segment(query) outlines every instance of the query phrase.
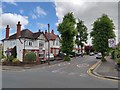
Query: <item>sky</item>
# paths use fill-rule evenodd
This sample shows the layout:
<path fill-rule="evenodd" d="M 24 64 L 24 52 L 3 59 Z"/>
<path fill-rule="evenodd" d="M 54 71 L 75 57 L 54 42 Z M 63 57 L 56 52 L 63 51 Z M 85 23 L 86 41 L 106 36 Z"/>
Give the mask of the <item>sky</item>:
<path fill-rule="evenodd" d="M 2 5 L 0 3 L 0 7 L 1 17 L 0 22 L 2 23 L 0 26 L 2 35 L 0 35 L 0 39 L 4 38 L 5 36 L 5 31 L 6 25 L 10 25 L 10 35 L 14 34 L 16 31 L 16 25 L 18 21 L 20 21 L 22 25 L 22 29 L 29 29 L 33 32 L 37 32 L 40 28 L 41 31 L 43 31 L 47 30 L 47 25 L 49 22 L 50 26 L 50 30 L 54 29 L 54 31 L 56 34 L 60 34 L 59 33 L 57 30 L 57 25 L 62 22 L 62 20 L 65 14 L 69 12 L 73 12 L 74 15 L 77 20 L 78 18 L 84 21 L 84 23 L 87 27 L 88 28 L 88 32 L 89 34 L 92 30 L 92 26 L 93 22 L 103 14 L 107 14 L 113 21 L 115 25 L 115 33 L 117 37 L 115 38 L 118 38 L 118 4 L 117 0 L 115 0 L 113 3 L 113 0 L 91 0 L 89 2 L 86 0 L 63 0 L 65 1 L 59 0 L 53 0 L 48 2 L 47 0 L 46 2 L 35 0 L 29 0 L 26 2 L 18 0 L 18 2 L 15 2 L 15 0 L 3 0 Z M 88 44 L 91 44 L 91 40 L 89 36 L 88 37 Z M 118 39 L 117 40 L 118 42 Z"/>

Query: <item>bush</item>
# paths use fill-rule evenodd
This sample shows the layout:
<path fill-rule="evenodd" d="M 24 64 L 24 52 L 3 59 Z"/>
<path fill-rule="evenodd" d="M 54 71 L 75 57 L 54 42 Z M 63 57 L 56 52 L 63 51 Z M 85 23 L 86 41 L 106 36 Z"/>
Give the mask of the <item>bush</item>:
<path fill-rule="evenodd" d="M 20 62 L 19 59 L 15 58 L 11 61 L 14 63 Z"/>
<path fill-rule="evenodd" d="M 19 59 L 15 58 L 12 60 L 13 65 L 19 65 L 20 63 Z"/>
<path fill-rule="evenodd" d="M 64 61 L 70 61 L 70 57 L 69 56 L 65 56 Z"/>
<path fill-rule="evenodd" d="M 120 66 L 120 59 L 116 60 L 117 64 L 119 64 Z"/>
<path fill-rule="evenodd" d="M 34 52 L 30 52 L 26 54 L 25 57 L 25 61 L 30 62 L 37 60 L 36 59 L 36 54 Z"/>
<path fill-rule="evenodd" d="M 11 63 L 14 58 L 13 56 L 12 56 L 13 55 L 7 57 L 8 62 L 9 60 Z"/>

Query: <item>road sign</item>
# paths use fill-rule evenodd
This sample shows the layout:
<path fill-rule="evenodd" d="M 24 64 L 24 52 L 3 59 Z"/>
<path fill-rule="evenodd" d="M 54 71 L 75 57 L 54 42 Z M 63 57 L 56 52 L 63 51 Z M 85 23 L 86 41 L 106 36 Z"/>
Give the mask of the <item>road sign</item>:
<path fill-rule="evenodd" d="M 111 38 L 113 39 L 108 39 L 108 46 L 111 47 L 115 47 L 116 43 L 115 39 Z"/>

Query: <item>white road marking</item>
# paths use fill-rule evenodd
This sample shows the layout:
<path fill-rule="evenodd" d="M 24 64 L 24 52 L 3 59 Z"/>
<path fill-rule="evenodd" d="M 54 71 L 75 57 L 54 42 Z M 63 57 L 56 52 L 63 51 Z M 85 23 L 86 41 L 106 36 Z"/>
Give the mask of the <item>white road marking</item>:
<path fill-rule="evenodd" d="M 83 74 L 81 74 L 78 76 L 84 77 L 88 76 L 87 75 L 82 73 Z"/>
<path fill-rule="evenodd" d="M 64 68 L 60 68 L 52 71 L 53 72 L 58 72 L 62 69 Z"/>
<path fill-rule="evenodd" d="M 85 63 L 81 64 L 78 64 L 77 66 L 78 68 L 85 67 L 89 67 L 89 64 Z"/>
<path fill-rule="evenodd" d="M 70 72 L 70 73 L 67 74 L 69 75 L 73 75 L 78 74 L 74 72 Z"/>

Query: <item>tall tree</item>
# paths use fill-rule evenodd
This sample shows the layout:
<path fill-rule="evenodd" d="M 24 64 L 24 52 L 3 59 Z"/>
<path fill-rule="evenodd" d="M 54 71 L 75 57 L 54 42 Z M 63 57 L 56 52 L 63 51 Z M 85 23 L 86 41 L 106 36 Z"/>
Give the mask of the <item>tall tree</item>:
<path fill-rule="evenodd" d="M 78 36 L 77 34 L 76 39 L 75 43 L 76 43 L 79 49 L 80 45 L 81 47 L 81 53 L 83 53 L 83 49 L 84 43 L 87 43 L 87 38 L 88 34 L 87 31 L 87 27 L 85 26 L 83 21 L 79 19 L 78 18 L 77 28 Z M 80 52 L 78 48 L 78 53 Z"/>
<path fill-rule="evenodd" d="M 75 20 L 74 16 L 72 12 L 68 13 L 64 16 L 62 23 L 61 22 L 58 26 L 58 31 L 59 31 L 61 35 L 61 40 L 62 38 L 61 42 L 62 46 L 61 47 L 62 52 L 66 53 L 68 58 L 70 56 L 68 55 L 72 52 L 74 45 L 74 39 L 73 41 L 74 36 L 78 33 L 77 32 L 75 28 L 76 21 Z"/>
<path fill-rule="evenodd" d="M 113 38 L 115 38 L 115 34 L 113 30 L 115 29 L 115 27 L 113 21 L 107 16 L 109 15 L 103 14 L 101 17 L 96 20 L 93 24 L 93 31 L 91 33 L 92 41 L 93 45 L 97 52 L 101 52 L 102 54 L 102 61 L 106 61 L 105 56 L 105 52 L 108 52 L 109 49 L 108 44 L 108 39 Z"/>

